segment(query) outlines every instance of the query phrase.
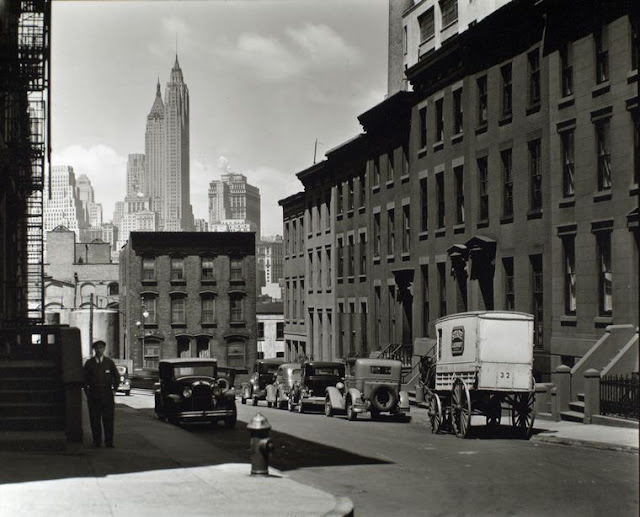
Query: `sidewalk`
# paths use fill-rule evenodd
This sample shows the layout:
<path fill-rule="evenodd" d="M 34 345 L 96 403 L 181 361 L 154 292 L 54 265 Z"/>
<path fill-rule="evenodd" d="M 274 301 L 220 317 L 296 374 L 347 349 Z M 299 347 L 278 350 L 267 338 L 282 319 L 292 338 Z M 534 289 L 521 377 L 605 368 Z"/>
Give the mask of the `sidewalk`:
<path fill-rule="evenodd" d="M 250 475 L 250 464 L 240 463 L 229 453 L 212 445 L 196 433 L 176 433 L 176 427 L 156 421 L 142 422 L 134 410 L 119 404 L 116 416 L 116 449 L 89 447 L 91 436 L 85 411 L 83 423 L 85 444 L 73 447 L 66 451 L 44 453 L 0 452 L 0 463 L 5 466 L 0 472 L 0 516 L 47 517 L 51 515 L 103 517 L 116 515 L 165 516 L 233 515 L 238 516 L 332 516 L 353 515 L 351 500 L 340 498 L 297 482 L 272 468 L 268 477 Z"/>

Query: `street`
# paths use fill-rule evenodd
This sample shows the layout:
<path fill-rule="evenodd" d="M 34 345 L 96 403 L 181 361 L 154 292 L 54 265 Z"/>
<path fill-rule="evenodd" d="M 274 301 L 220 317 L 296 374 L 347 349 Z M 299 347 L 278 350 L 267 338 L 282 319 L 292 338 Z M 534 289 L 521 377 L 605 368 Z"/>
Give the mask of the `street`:
<path fill-rule="evenodd" d="M 373 422 L 365 415 L 351 423 L 343 417 L 326 418 L 322 412 L 301 415 L 269 408 L 262 401 L 258 407 L 238 404 L 239 422 L 235 431 L 207 426 L 178 427 L 160 423 L 153 413 L 153 398 L 149 392 L 135 389 L 130 397 L 118 396 L 118 411 L 126 411 L 122 404 L 135 408 L 135 425 L 149 425 L 150 433 L 160 429 L 165 438 L 179 445 L 181 433 L 196 434 L 199 439 L 225 452 L 211 459 L 190 451 L 189 456 L 200 464 L 228 461 L 249 462 L 247 422 L 259 411 L 269 419 L 275 448 L 270 464 L 295 480 L 352 500 L 358 515 L 631 515 L 638 515 L 638 455 L 629 453 L 560 446 L 521 440 L 512 436 L 506 424 L 495 435 L 488 435 L 482 421 L 474 417 L 470 439 L 461 440 L 450 434 L 432 435 L 427 427 L 425 410 L 412 408 L 412 422 L 398 422 L 390 419 Z"/>

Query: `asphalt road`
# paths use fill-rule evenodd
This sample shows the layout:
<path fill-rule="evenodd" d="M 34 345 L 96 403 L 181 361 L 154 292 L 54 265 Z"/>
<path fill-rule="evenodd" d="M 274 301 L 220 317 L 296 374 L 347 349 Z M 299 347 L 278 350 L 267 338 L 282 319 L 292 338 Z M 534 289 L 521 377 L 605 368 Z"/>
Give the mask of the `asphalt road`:
<path fill-rule="evenodd" d="M 248 462 L 248 434 L 245 425 L 259 410 L 272 424 L 271 436 L 275 446 L 271 464 L 296 480 L 353 500 L 358 516 L 452 515 L 611 516 L 637 516 L 639 505 L 638 454 L 545 444 L 518 439 L 512 435 L 506 425 L 492 435 L 488 434 L 480 419 L 474 419 L 470 438 L 463 440 L 449 434 L 432 435 L 427 428 L 425 410 L 413 410 L 411 422 L 398 422 L 392 419 L 373 422 L 366 415 L 351 423 L 343 417 L 326 418 L 321 412 L 301 415 L 269 408 L 262 401 L 258 408 L 238 403 L 239 421 L 235 432 L 226 432 L 207 426 L 175 427 L 175 433 L 191 432 L 223 449 L 228 456 L 240 462 Z M 118 401 L 138 409 L 143 417 L 154 418 L 152 396 L 135 391 L 131 397 L 119 397 Z"/>

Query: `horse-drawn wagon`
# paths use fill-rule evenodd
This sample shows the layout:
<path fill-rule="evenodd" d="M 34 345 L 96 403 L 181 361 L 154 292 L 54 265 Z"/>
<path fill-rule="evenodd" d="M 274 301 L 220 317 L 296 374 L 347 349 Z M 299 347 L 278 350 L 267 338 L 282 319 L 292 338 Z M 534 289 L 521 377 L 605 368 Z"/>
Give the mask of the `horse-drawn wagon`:
<path fill-rule="evenodd" d="M 535 414 L 534 409 L 535 385 L 532 372 L 533 354 L 533 316 L 525 313 L 504 311 L 484 311 L 455 314 L 438 319 L 435 323 L 437 338 L 435 349 L 429 359 L 431 364 L 426 378 L 426 398 L 431 429 L 435 433 L 446 426 L 452 429 L 458 437 L 466 437 L 470 428 L 472 415 L 485 415 L 487 425 L 494 428 L 500 425 L 503 407 L 510 410 L 512 427 L 523 436 L 528 438 L 532 431 Z"/>

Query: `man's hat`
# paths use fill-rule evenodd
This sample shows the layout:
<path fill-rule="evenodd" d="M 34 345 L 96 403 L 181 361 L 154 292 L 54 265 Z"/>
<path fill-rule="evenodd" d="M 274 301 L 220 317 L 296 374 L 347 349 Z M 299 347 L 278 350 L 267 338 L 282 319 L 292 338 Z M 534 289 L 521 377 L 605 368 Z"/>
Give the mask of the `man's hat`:
<path fill-rule="evenodd" d="M 96 341 L 95 341 L 92 346 L 94 349 L 99 346 L 102 346 L 106 348 L 106 344 L 104 341 L 100 340 Z"/>

